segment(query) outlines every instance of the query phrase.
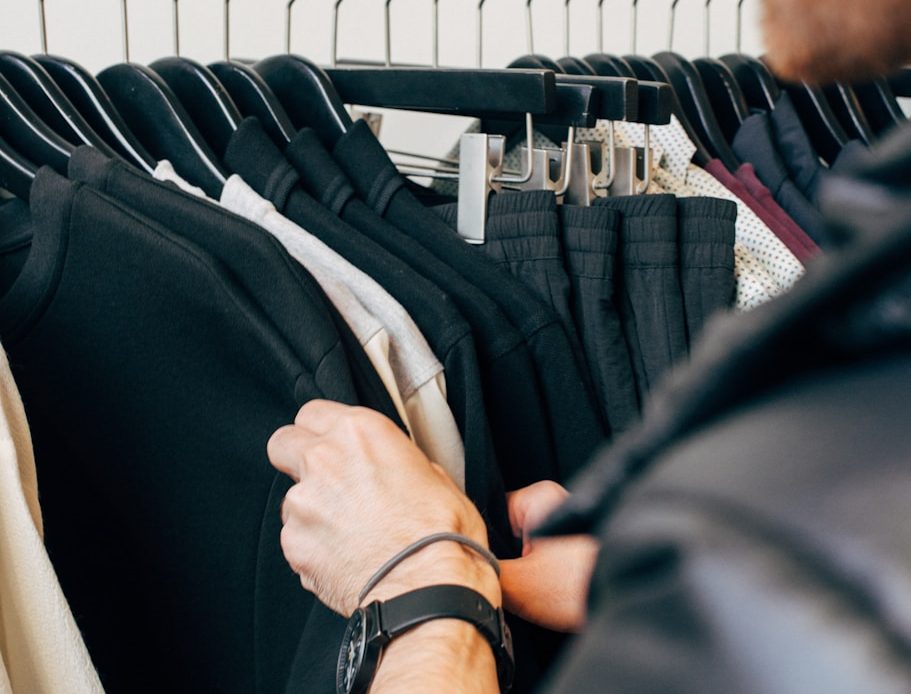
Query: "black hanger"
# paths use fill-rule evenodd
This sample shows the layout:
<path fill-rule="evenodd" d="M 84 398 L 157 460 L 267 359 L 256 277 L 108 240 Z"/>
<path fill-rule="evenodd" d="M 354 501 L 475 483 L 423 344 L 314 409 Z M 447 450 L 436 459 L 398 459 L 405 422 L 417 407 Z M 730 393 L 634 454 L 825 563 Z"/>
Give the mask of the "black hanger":
<path fill-rule="evenodd" d="M 582 85 L 595 87 L 598 95 L 598 99 L 594 108 L 594 114 L 596 119 L 613 121 L 624 120 L 635 122 L 640 122 L 639 102 L 640 84 L 638 80 L 627 78 L 602 77 L 598 76 L 561 74 L 556 76 L 557 87 L 558 91 L 566 85 Z"/>
<path fill-rule="evenodd" d="M 669 85 L 651 80 L 639 80 L 628 63 L 621 58 L 604 54 L 593 54 L 583 59 L 562 59 L 557 62 L 570 74 L 585 74 L 606 77 L 633 78 L 638 80 L 638 104 L 636 122 L 658 125 L 670 123 L 670 116 L 673 111 L 673 92 Z M 616 66 L 621 62 L 626 68 L 620 69 Z"/>
<path fill-rule="evenodd" d="M 633 74 L 632 78 L 637 81 L 637 104 L 635 116 L 629 115 L 628 120 L 635 122 L 653 125 L 663 125 L 670 122 L 670 117 L 673 111 L 673 92 L 671 86 L 665 83 L 648 80 L 640 80 Z M 557 82 L 566 81 L 575 76 L 595 76 L 608 78 L 615 77 L 623 79 L 628 75 L 607 75 L 599 74 L 586 59 L 562 58 L 557 61 L 558 65 L 563 68 L 566 74 L 557 76 Z"/>
<path fill-rule="evenodd" d="M 746 100 L 733 74 L 728 66 L 719 60 L 712 58 L 700 58 L 692 61 L 701 77 L 714 112 L 726 140 L 731 143 L 743 121 L 750 115 Z"/>
<path fill-rule="evenodd" d="M 670 97 L 672 112 L 681 124 L 690 140 L 696 148 L 693 161 L 698 165 L 703 167 L 713 158 L 690 122 L 675 92 L 671 89 Z M 649 57 L 627 55 L 622 58 L 629 65 L 640 80 L 652 80 L 659 83 L 670 84 L 670 79 L 662 67 L 655 61 Z"/>
<path fill-rule="evenodd" d="M 597 73 L 591 65 L 584 60 L 570 57 L 565 57 L 557 60 L 557 64 L 563 73 L 569 75 L 582 75 L 597 76 Z"/>
<path fill-rule="evenodd" d="M 801 83 L 787 83 L 776 80 L 763 60 L 736 54 L 721 58 L 733 71 L 751 107 L 772 111 L 782 89 L 787 92 L 818 154 L 829 163 L 833 162 L 849 138 L 831 108 L 823 90 L 819 87 Z M 768 108 L 753 103 L 754 98 L 762 103 L 768 102 Z"/>
<path fill-rule="evenodd" d="M 160 76 L 149 68 L 131 63 L 124 63 L 108 67 L 97 76 L 99 81 L 132 130 L 156 159 L 168 159 L 180 174 L 190 182 L 200 187 L 211 197 L 218 197 L 228 175 L 180 102 Z"/>
<path fill-rule="evenodd" d="M 564 74 L 577 75 L 589 75 L 594 76 L 594 72 L 591 67 L 587 65 L 580 59 L 568 56 L 556 60 L 558 71 Z"/>
<path fill-rule="evenodd" d="M 601 104 L 601 95 L 596 87 L 589 84 L 555 84 L 553 107 L 543 114 L 534 114 L 534 129 L 553 141 L 559 143 L 567 136 L 569 127 L 584 128 L 594 127 Z M 511 110 L 499 113 L 491 112 L 482 118 L 481 130 L 486 133 L 505 135 L 509 141 L 516 135 L 525 133 L 521 119 L 527 111 Z"/>
<path fill-rule="evenodd" d="M 130 130 L 95 77 L 77 63 L 60 57 L 43 54 L 33 57 L 46 71 L 80 113 L 97 133 L 114 149 L 148 173 L 154 170 L 156 163 L 154 159 Z"/>
<path fill-rule="evenodd" d="M 510 69 L 516 68 L 523 69 L 543 69 L 550 70 L 556 74 L 564 73 L 561 66 L 548 58 L 538 54 L 528 54 L 516 59 L 509 64 Z"/>
<path fill-rule="evenodd" d="M 247 65 L 233 60 L 226 60 L 209 64 L 209 68 L 228 92 L 240 111 L 245 116 L 252 116 L 257 118 L 276 145 L 284 149 L 294 136 L 295 130 L 290 118 L 277 97 L 258 73 Z"/>
<path fill-rule="evenodd" d="M 854 89 L 849 85 L 838 83 L 822 88 L 835 115 L 849 137 L 853 139 L 858 139 L 868 146 L 875 140 L 875 135 L 862 109 Z"/>
<path fill-rule="evenodd" d="M 243 117 L 223 86 L 211 71 L 203 65 L 189 59 L 177 57 L 168 57 L 153 62 L 149 67 L 160 75 L 180 101 L 207 142 L 219 157 L 223 157 L 231 137 L 238 128 Z"/>
<path fill-rule="evenodd" d="M 854 85 L 854 90 L 870 125 L 876 135 L 881 136 L 893 127 L 899 125 L 907 120 L 889 83 L 885 78 L 878 78 L 870 81 Z"/>
<path fill-rule="evenodd" d="M 888 76 L 887 80 L 892 90 L 896 96 L 906 98 L 911 97 L 911 68 L 904 68 Z"/>
<path fill-rule="evenodd" d="M 654 56 L 654 60 L 663 67 L 689 121 L 698 133 L 700 138 L 714 156 L 720 160 L 729 171 L 734 172 L 741 164 L 731 148 L 717 120 L 700 76 L 694 65 L 677 54 L 670 52 L 660 52 Z"/>
<path fill-rule="evenodd" d="M 538 69 L 514 70 L 433 68 L 427 67 L 367 67 L 360 65 L 326 69 L 342 99 L 347 103 L 479 117 L 483 118 L 493 114 L 529 112 L 542 115 L 554 112 L 555 80 L 553 71 Z"/>
<path fill-rule="evenodd" d="M 819 155 L 829 164 L 833 163 L 849 138 L 831 108 L 822 88 L 804 84 L 784 83 L 780 85 L 788 93 L 814 147 Z"/>
<path fill-rule="evenodd" d="M 597 74 L 607 76 L 630 77 L 638 77 L 629 62 L 623 58 L 609 54 L 599 53 L 594 53 L 586 56 L 583 61 L 591 67 Z"/>
<path fill-rule="evenodd" d="M 735 78 L 750 108 L 762 111 L 772 111 L 781 91 L 777 81 L 765 65 L 757 59 L 741 54 L 729 54 L 721 57 L 721 61 L 729 67 Z"/>
<path fill-rule="evenodd" d="M 41 65 L 27 56 L 8 51 L 0 51 L 0 71 L 18 93 L 44 123 L 73 145 L 89 145 L 95 147 L 110 157 L 121 158 L 89 125 Z"/>
<path fill-rule="evenodd" d="M 558 74 L 564 71 L 558 62 L 542 54 L 533 54 L 522 57 L 535 61 L 539 64 L 541 69 L 545 69 L 550 70 Z M 519 61 L 523 60 L 521 57 Z"/>
<path fill-rule="evenodd" d="M 326 73 L 311 61 L 295 55 L 280 55 L 257 62 L 254 67 L 282 104 L 296 129 L 312 127 L 325 145 L 331 148 L 352 125 L 352 121 L 339 94 Z"/>
<path fill-rule="evenodd" d="M 46 125 L 30 108 L 5 77 L 0 74 L 0 131 L 8 144 L 24 158 L 38 165 L 48 165 L 62 175 L 66 175 L 70 156 L 75 148 Z"/>
<path fill-rule="evenodd" d="M 555 75 L 558 93 L 562 85 L 584 85 L 594 87 L 597 91 L 598 99 L 594 107 L 595 119 L 636 121 L 639 115 L 639 81 L 633 78 L 622 78 L 606 77 L 590 74 L 573 74 L 560 72 Z M 509 69 L 532 69 L 543 62 L 540 55 L 528 55 L 514 61 L 510 64 Z"/>
<path fill-rule="evenodd" d="M 6 141 L 0 138 L 0 187 L 10 192 L 22 200 L 28 201 L 31 186 L 37 174 L 37 166 L 20 155 L 10 147 Z"/>

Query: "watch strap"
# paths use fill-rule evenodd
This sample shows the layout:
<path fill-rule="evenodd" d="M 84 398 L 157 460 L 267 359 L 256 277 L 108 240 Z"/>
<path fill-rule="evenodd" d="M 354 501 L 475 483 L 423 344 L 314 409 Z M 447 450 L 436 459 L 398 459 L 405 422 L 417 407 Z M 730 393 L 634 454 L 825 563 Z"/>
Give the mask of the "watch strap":
<path fill-rule="evenodd" d="M 380 608 L 381 630 L 391 639 L 427 621 L 448 618 L 460 619 L 475 624 L 489 642 L 501 639 L 498 610 L 491 605 L 481 594 L 467 587 L 454 585 L 435 585 L 407 593 L 381 603 Z"/>
<path fill-rule="evenodd" d="M 435 585 L 413 591 L 381 603 L 377 603 L 380 629 L 386 642 L 417 626 L 432 620 L 452 618 L 472 623 L 493 648 L 501 691 L 507 691 L 511 688 L 514 666 L 511 636 L 502 608 L 496 608 L 478 592 L 465 586 L 453 585 Z"/>

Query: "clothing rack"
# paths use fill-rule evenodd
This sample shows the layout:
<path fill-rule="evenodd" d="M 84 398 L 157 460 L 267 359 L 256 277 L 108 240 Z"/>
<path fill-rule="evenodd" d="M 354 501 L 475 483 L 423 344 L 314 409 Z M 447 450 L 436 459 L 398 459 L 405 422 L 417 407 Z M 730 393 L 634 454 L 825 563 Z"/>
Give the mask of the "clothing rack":
<path fill-rule="evenodd" d="M 0 198 L 0 334 L 32 431 L 48 557 L 71 608 L 48 638 L 64 635 L 86 676 L 76 690 L 274 692 L 331 690 L 345 622 L 302 588 L 281 555 L 282 503 L 293 482 L 270 466 L 266 451 L 270 435 L 310 400 L 325 399 L 379 411 L 445 472 L 483 515 L 491 550 L 504 560 L 522 555 L 510 521 L 507 493 L 547 479 L 568 484 L 607 441 L 632 441 L 609 476 L 599 472 L 585 502 L 616 501 L 663 447 L 715 413 L 716 401 L 697 388 L 666 396 L 659 423 L 638 429 L 651 401 L 690 361 L 710 326 L 803 290 L 805 273 L 838 253 L 821 208 L 823 181 L 836 182 L 900 116 L 884 77 L 869 88 L 780 83 L 760 59 L 739 50 L 714 59 L 711 30 L 719 8 L 734 9 L 739 47 L 744 3 L 707 2 L 694 17 L 671 3 L 660 24 L 633 0 L 628 38 L 607 34 L 581 52 L 576 4 L 516 3 L 509 23 L 493 19 L 507 2 L 478 2 L 461 29 L 475 35 L 463 67 L 444 67 L 449 49 L 443 4 L 430 3 L 431 67 L 398 63 L 418 25 L 400 27 L 387 0 L 382 31 L 368 27 L 383 43 L 383 64 L 338 59 L 354 1 L 336 2 L 319 32 L 332 50 L 296 50 L 309 26 L 293 1 L 276 8 L 275 50 L 239 61 L 244 6 L 225 0 L 219 20 L 196 27 L 176 0 L 168 13 L 175 55 L 146 60 L 140 49 L 144 7 L 121 0 L 122 56 L 100 69 L 56 52 L 55 13 L 72 11 L 38 3 L 41 55 L 0 50 L 0 187 L 10 194 Z M 556 635 L 509 617 L 515 641 L 518 693 L 532 692 L 545 677 L 563 642 Z M 673 50 L 695 22 L 704 25 L 705 55 L 692 61 Z M 490 38 L 525 25 L 528 43 L 503 60 Z M 196 61 L 196 42 L 219 27 L 224 45 L 216 60 Z M 381 139 L 351 108 L 383 108 Z M 599 3 L 590 12 L 604 28 L 620 16 Z M 582 504 L 568 523 L 593 512 Z M 723 371 L 734 388 L 741 371 Z M 563 22 L 541 21 L 553 9 Z"/>

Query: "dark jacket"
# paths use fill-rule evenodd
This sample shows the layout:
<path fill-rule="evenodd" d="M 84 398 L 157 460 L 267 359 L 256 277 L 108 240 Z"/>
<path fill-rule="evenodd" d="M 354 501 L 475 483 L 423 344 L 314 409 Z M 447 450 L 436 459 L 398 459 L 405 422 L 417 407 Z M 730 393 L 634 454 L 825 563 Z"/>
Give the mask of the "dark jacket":
<path fill-rule="evenodd" d="M 911 690 L 911 537 L 908 524 L 911 493 L 911 434 L 907 417 L 911 375 L 911 131 L 908 127 L 856 162 L 850 172 L 829 179 L 820 195 L 840 246 L 813 266 L 792 292 L 750 314 L 717 319 L 687 367 L 673 374 L 655 398 L 641 426 L 603 453 L 576 482 L 572 499 L 550 520 L 549 531 L 595 531 L 601 537 L 602 550 L 590 591 L 590 625 L 568 653 L 547 691 L 600 692 L 736 692 L 740 693 L 895 692 Z"/>

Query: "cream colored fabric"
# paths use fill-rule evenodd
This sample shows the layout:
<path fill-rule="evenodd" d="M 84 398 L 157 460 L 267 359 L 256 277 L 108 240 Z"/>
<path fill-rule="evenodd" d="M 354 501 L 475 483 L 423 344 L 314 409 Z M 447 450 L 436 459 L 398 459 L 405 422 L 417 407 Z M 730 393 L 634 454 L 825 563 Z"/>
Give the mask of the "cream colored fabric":
<path fill-rule="evenodd" d="M 0 694 L 94 694 L 103 690 L 43 544 L 43 527 L 39 507 L 35 461 L 24 409 L 4 352 L 0 349 L 0 493 Z"/>

